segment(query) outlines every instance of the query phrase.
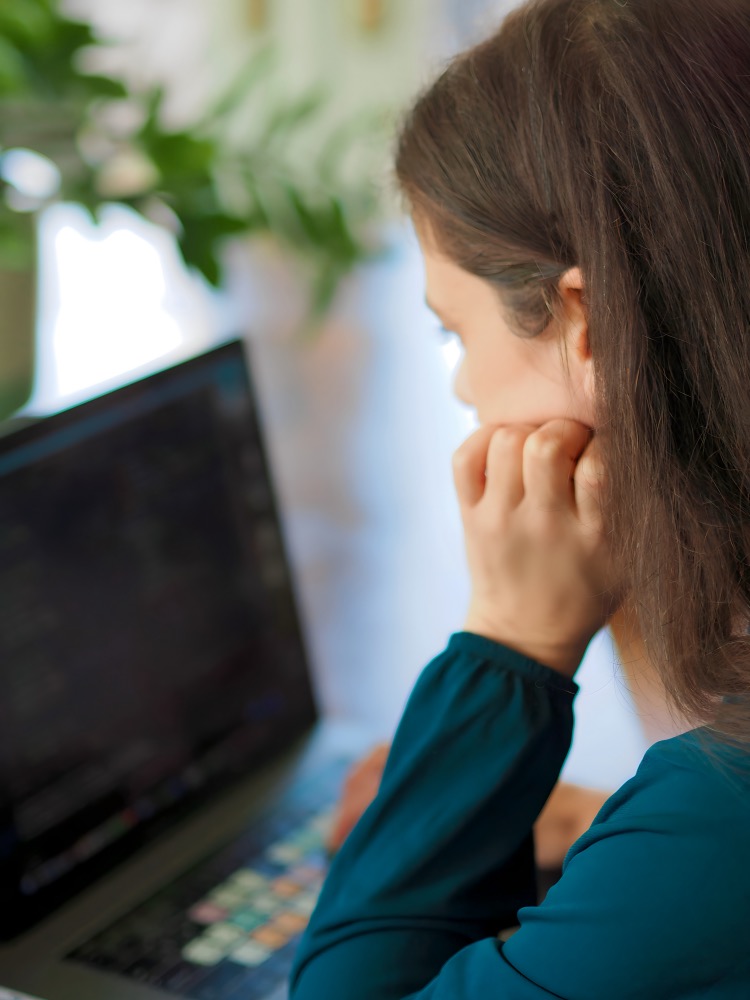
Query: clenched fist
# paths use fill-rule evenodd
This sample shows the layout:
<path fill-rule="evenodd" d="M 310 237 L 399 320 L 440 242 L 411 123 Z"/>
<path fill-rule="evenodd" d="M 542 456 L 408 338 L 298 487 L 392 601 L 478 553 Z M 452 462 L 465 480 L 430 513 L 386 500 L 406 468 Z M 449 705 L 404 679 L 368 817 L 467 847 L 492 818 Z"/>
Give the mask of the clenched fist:
<path fill-rule="evenodd" d="M 601 491 L 604 475 L 597 441 L 588 427 L 571 420 L 556 419 L 538 428 L 522 425 L 480 427 L 454 455 L 454 477 L 463 524 L 472 591 L 465 629 L 504 644 L 570 677 L 575 673 L 590 639 L 605 623 L 622 600 L 620 580 L 609 550 L 601 513 Z"/>

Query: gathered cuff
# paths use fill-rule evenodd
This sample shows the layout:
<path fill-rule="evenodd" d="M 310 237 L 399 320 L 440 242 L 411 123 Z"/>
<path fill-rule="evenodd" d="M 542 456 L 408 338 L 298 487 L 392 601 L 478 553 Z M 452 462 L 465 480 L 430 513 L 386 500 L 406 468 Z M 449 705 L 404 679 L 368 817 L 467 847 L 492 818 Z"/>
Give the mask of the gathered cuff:
<path fill-rule="evenodd" d="M 576 682 L 551 668 L 540 663 L 500 643 L 478 634 L 463 631 L 452 634 L 447 647 L 447 652 L 459 652 L 477 657 L 511 669 L 524 676 L 538 687 L 545 687 L 574 697 L 580 689 Z"/>

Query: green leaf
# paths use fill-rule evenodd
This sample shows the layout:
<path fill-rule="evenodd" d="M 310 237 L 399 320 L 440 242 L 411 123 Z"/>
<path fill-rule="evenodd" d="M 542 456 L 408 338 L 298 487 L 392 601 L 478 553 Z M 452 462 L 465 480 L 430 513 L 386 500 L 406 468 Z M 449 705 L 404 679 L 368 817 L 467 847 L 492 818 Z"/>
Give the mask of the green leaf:
<path fill-rule="evenodd" d="M 26 84 L 27 78 L 25 63 L 15 47 L 5 38 L 0 35 L 0 95 L 12 94 L 22 92 Z"/>
<path fill-rule="evenodd" d="M 320 243 L 322 234 L 321 219 L 319 214 L 311 205 L 307 204 L 300 192 L 288 183 L 283 186 L 289 201 L 294 211 L 301 230 L 309 243 L 315 246 Z"/>
<path fill-rule="evenodd" d="M 387 142 L 389 117 L 384 109 L 380 108 L 361 112 L 336 128 L 329 136 L 318 159 L 317 172 L 324 183 L 332 185 L 337 184 L 337 169 L 349 152 L 367 139 L 373 140 L 373 135 L 381 147 Z"/>
<path fill-rule="evenodd" d="M 29 217 L 11 211 L 5 205 L 0 205 L 0 266 L 12 270 L 22 271 L 34 266 L 35 262 L 35 242 L 33 232 L 33 227 L 29 225 Z"/>
<path fill-rule="evenodd" d="M 265 204 L 258 179 L 252 173 L 252 171 L 248 171 L 243 175 L 243 179 L 248 190 L 252 207 L 248 214 L 252 223 L 250 227 L 254 230 L 267 230 L 272 228 L 269 213 Z"/>
<path fill-rule="evenodd" d="M 276 52 L 274 47 L 266 46 L 254 54 L 237 78 L 211 108 L 196 126 L 199 130 L 225 118 L 232 113 L 243 103 L 259 81 L 268 76 L 276 60 Z"/>
<path fill-rule="evenodd" d="M 314 312 L 321 315 L 330 303 L 341 276 L 367 253 L 357 235 L 356 222 L 374 210 L 375 200 L 358 190 L 346 192 L 340 185 L 335 172 L 359 136 L 372 133 L 366 117 L 361 115 L 338 131 L 326 145 L 323 156 L 300 165 L 291 162 L 290 141 L 323 109 L 330 94 L 321 88 L 288 102 L 278 97 L 266 112 L 260 139 L 241 160 L 223 143 L 219 126 L 270 76 L 277 54 L 270 46 L 256 53 L 197 125 L 177 131 L 163 130 L 164 92 L 156 88 L 143 98 L 147 120 L 131 141 L 153 163 L 159 178 L 157 195 L 172 209 L 183 227 L 179 242 L 187 264 L 199 269 L 213 284 L 220 280 L 219 248 L 227 237 L 249 230 L 270 231 L 302 258 L 313 272 Z M 57 0 L 0 0 L 0 146 L 11 142 L 44 152 L 58 164 L 63 176 L 62 197 L 75 200 L 95 215 L 103 201 L 96 188 L 95 172 L 83 159 L 76 141 L 84 128 L 96 133 L 96 103 L 126 96 L 126 87 L 116 79 L 84 72 L 78 58 L 83 49 L 100 44 L 91 26 L 60 14 Z M 0 256 L 21 261 L 26 252 L 17 219 L 0 204 Z M 262 110 L 270 105 L 264 89 L 256 100 Z"/>
<path fill-rule="evenodd" d="M 160 132 L 160 121 L 162 108 L 165 98 L 165 92 L 163 87 L 157 86 L 150 90 L 144 97 L 144 102 L 146 115 L 145 120 L 140 133 L 141 140 L 145 142 L 150 140 Z"/>
<path fill-rule="evenodd" d="M 300 99 L 280 109 L 271 116 L 265 124 L 261 133 L 261 143 L 267 143 L 281 134 L 286 133 L 294 129 L 317 113 L 324 104 L 326 94 L 324 90 L 318 89 L 311 92 Z"/>
<path fill-rule="evenodd" d="M 183 230 L 178 239 L 178 244 L 186 264 L 197 268 L 213 286 L 220 283 L 221 272 L 218 257 L 219 246 L 226 238 L 246 231 L 247 227 L 246 221 L 223 215 L 205 216 L 183 216 L 178 213 Z"/>
<path fill-rule="evenodd" d="M 118 100 L 127 98 L 130 94 L 127 88 L 121 81 L 95 74 L 81 73 L 77 78 L 78 89 L 86 95 L 87 100 L 100 99 L 109 99 Z"/>
<path fill-rule="evenodd" d="M 61 17 L 55 23 L 55 32 L 50 44 L 46 47 L 49 55 L 62 59 L 67 56 L 72 59 L 75 54 L 85 47 L 98 45 L 98 40 L 89 24 Z"/>
<path fill-rule="evenodd" d="M 41 0 L 36 0 L 35 4 L 21 3 L 20 7 L 28 16 L 20 21 L 6 18 L 7 31 L 0 32 L 5 41 L 14 48 L 24 64 L 24 72 L 28 93 L 42 99 L 71 101 L 76 99 L 81 90 L 80 81 L 86 76 L 77 69 L 76 56 L 82 49 L 96 44 L 97 40 L 90 26 L 66 17 Z M 18 0 L 13 0 L 14 7 Z"/>
<path fill-rule="evenodd" d="M 217 156 L 217 146 L 213 140 L 197 138 L 188 132 L 161 133 L 151 126 L 140 133 L 140 141 L 144 150 L 167 183 L 172 179 L 199 176 L 210 179 L 211 168 Z"/>
<path fill-rule="evenodd" d="M 347 272 L 349 268 L 343 268 L 330 261 L 323 261 L 313 279 L 312 316 L 313 324 L 310 328 L 314 329 L 315 324 L 325 316 L 332 303 L 341 280 Z"/>
<path fill-rule="evenodd" d="M 40 38 L 48 37 L 53 30 L 55 17 L 48 4 L 34 0 L 12 0 L 12 2 L 7 2 L 0 7 L 0 35 L 11 42 L 28 47 L 33 47 Z"/>
<path fill-rule="evenodd" d="M 331 242 L 335 247 L 339 257 L 345 260 L 356 260 L 361 256 L 362 252 L 349 227 L 343 202 L 338 198 L 332 196 L 328 208 L 329 233 L 331 237 Z"/>

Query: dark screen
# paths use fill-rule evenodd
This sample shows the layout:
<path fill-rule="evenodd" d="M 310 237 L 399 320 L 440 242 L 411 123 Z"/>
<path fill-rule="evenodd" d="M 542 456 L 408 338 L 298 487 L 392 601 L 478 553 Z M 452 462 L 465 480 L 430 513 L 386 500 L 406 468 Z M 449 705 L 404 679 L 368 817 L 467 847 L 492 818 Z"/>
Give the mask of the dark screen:
<path fill-rule="evenodd" d="M 149 830 L 278 750 L 315 719 L 315 710 L 275 505 L 241 346 L 232 344 L 26 429 L 0 443 L 0 867 L 4 911 L 16 914 L 5 935 L 43 914 L 140 841 Z"/>

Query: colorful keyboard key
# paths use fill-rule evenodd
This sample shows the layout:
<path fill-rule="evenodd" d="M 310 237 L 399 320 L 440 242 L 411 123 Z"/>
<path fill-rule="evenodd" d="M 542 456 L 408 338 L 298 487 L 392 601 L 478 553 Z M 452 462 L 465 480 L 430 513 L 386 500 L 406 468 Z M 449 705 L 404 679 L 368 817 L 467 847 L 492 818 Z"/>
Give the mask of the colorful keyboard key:
<path fill-rule="evenodd" d="M 309 921 L 304 915 L 290 911 L 284 911 L 276 916 L 273 920 L 272 926 L 287 934 L 292 935 L 299 933 L 304 930 Z"/>
<path fill-rule="evenodd" d="M 290 935 L 270 926 L 267 926 L 259 928 L 251 933 L 251 939 L 259 943 L 272 950 L 276 950 L 282 947 L 288 943 Z"/>
<path fill-rule="evenodd" d="M 298 895 L 302 891 L 303 886 L 286 877 L 281 877 L 271 883 L 271 889 L 280 899 L 289 899 Z"/>
<path fill-rule="evenodd" d="M 207 967 L 213 967 L 223 960 L 229 952 L 219 944 L 206 941 L 203 937 L 199 937 L 185 945 L 182 949 L 182 957 L 190 964 Z"/>
<path fill-rule="evenodd" d="M 206 900 L 199 903 L 190 909 L 188 915 L 191 920 L 197 924 L 206 925 L 217 923 L 226 919 L 229 911 L 225 908 L 219 907 L 214 903 Z"/>
<path fill-rule="evenodd" d="M 260 965 L 268 959 L 272 953 L 272 950 L 267 948 L 257 941 L 253 940 L 249 940 L 237 947 L 231 954 L 231 960 L 236 963 L 250 967 L 256 967 Z"/>
<path fill-rule="evenodd" d="M 268 918 L 268 914 L 260 914 L 251 907 L 249 907 L 233 914 L 231 919 L 233 923 L 247 932 L 252 931 L 266 922 Z"/>

